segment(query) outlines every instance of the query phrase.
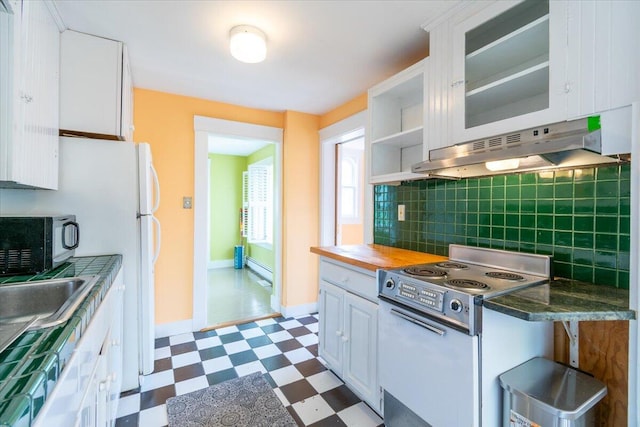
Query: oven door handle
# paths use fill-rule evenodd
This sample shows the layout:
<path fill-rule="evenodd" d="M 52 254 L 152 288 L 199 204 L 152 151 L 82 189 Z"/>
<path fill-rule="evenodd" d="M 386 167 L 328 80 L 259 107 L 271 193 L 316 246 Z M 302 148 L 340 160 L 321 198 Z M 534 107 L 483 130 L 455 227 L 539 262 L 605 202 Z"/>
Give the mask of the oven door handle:
<path fill-rule="evenodd" d="M 441 336 L 445 335 L 446 331 L 426 323 L 415 318 L 398 311 L 394 309 L 390 309 L 391 314 L 395 315 L 416 325 L 423 328 L 428 330 Z"/>

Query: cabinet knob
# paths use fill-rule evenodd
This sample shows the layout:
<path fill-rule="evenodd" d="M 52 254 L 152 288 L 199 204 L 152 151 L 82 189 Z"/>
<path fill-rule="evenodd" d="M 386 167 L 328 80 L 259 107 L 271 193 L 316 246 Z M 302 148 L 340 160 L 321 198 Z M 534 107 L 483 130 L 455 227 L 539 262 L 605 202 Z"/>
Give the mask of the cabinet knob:
<path fill-rule="evenodd" d="M 19 97 L 26 103 L 31 103 L 33 101 L 33 97 L 25 94 L 23 94 Z"/>
<path fill-rule="evenodd" d="M 338 330 L 337 332 L 336 330 L 336 335 L 338 336 L 342 336 L 343 332 Z"/>
<path fill-rule="evenodd" d="M 107 386 L 107 384 L 108 380 L 104 381 L 101 381 L 98 386 L 98 390 L 101 391 L 102 391 L 106 390 Z"/>
<path fill-rule="evenodd" d="M 350 339 L 346 336 L 342 336 L 341 338 L 342 342 L 346 342 Z"/>

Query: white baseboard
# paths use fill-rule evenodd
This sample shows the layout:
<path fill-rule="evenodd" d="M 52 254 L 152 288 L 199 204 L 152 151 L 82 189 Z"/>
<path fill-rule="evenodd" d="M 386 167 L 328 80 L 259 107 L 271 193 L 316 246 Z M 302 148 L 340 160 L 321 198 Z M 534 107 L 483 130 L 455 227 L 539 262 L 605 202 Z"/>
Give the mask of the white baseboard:
<path fill-rule="evenodd" d="M 277 312 L 281 312 L 281 306 L 277 297 L 275 296 L 277 295 L 272 294 L 270 297 L 270 305 L 273 311 Z"/>
<path fill-rule="evenodd" d="M 314 303 L 305 304 L 294 306 L 290 306 L 286 307 L 281 305 L 281 312 L 284 317 L 296 317 L 317 312 L 318 310 L 318 303 L 316 302 Z"/>
<path fill-rule="evenodd" d="M 234 266 L 234 261 L 233 259 L 229 259 L 227 260 L 219 260 L 209 261 L 207 267 L 209 269 L 225 268 Z"/>
<path fill-rule="evenodd" d="M 156 324 L 155 329 L 155 338 L 161 338 L 186 333 L 193 332 L 193 323 L 192 319 L 191 319 L 161 324 Z"/>
<path fill-rule="evenodd" d="M 248 267 L 254 271 L 265 279 L 273 283 L 273 273 L 262 265 L 254 260 L 254 259 L 248 256 L 246 262 Z"/>

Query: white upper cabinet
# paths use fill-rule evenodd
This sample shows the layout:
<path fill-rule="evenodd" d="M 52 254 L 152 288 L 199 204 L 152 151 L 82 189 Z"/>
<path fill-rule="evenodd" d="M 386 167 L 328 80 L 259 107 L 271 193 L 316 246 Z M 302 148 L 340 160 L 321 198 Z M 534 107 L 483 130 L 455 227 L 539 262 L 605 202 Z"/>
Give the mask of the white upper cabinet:
<path fill-rule="evenodd" d="M 462 3 L 447 14 L 434 19 L 422 26 L 430 35 L 430 72 L 426 79 L 425 144 L 432 149 L 546 124 L 598 114 L 628 106 L 634 101 L 640 100 L 640 57 L 636 45 L 640 37 L 640 1 L 571 1 L 558 0 L 550 1 L 526 0 L 522 1 L 472 1 Z"/>
<path fill-rule="evenodd" d="M 9 3 L 13 10 L 13 15 L 2 15 L 2 48 L 8 50 L 9 55 L 3 55 L 2 73 L 7 73 L 3 78 L 3 90 L 10 100 L 3 103 L 2 121 L 11 125 L 4 129 L 0 138 L 0 187 L 57 189 L 58 183 L 58 93 L 59 71 L 59 28 L 47 2 L 37 1 L 13 1 Z"/>
<path fill-rule="evenodd" d="M 637 45 L 640 38 L 640 2 L 636 1 L 571 1 L 567 3 L 568 11 L 568 113 L 569 119 L 578 118 L 629 105 L 634 101 L 640 100 L 640 55 Z"/>
<path fill-rule="evenodd" d="M 368 107 L 369 119 L 366 137 L 370 163 L 369 181 L 373 184 L 397 182 L 405 180 L 424 178 L 423 175 L 411 173 L 411 166 L 423 159 L 425 154 L 424 135 L 424 120 L 425 76 L 427 72 L 428 58 L 417 63 L 370 89 L 368 93 Z"/>
<path fill-rule="evenodd" d="M 133 119 L 133 105 L 134 101 L 133 92 L 133 84 L 126 44 L 123 45 L 122 66 L 122 97 L 121 124 L 122 136 L 125 141 L 133 141 L 133 134 L 134 130 Z"/>
<path fill-rule="evenodd" d="M 60 85 L 60 135 L 67 135 L 120 140 L 131 140 L 133 131 L 132 117 L 133 111 L 132 81 L 125 46 L 120 42 L 74 31 L 68 30 L 61 34 Z"/>
<path fill-rule="evenodd" d="M 454 18 L 452 27 L 452 45 L 451 118 L 452 144 L 566 119 L 566 9 L 564 2 L 554 1 L 526 0 L 522 2 L 501 1 L 490 4 L 472 15 L 458 21 Z"/>

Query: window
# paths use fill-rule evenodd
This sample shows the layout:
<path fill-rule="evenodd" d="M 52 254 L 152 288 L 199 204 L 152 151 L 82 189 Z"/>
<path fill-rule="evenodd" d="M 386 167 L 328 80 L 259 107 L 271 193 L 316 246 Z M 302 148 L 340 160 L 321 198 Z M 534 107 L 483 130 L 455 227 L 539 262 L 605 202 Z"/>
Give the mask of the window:
<path fill-rule="evenodd" d="M 362 190 L 364 178 L 363 164 L 364 148 L 364 138 L 358 138 L 350 141 L 337 144 L 337 194 L 338 224 L 356 224 L 362 222 L 362 210 L 363 194 Z"/>
<path fill-rule="evenodd" d="M 355 159 L 346 157 L 341 160 L 340 170 L 341 172 L 341 188 L 340 190 L 341 202 L 340 206 L 341 210 L 340 215 L 342 219 L 358 219 L 358 184 L 357 180 L 358 176 L 358 165 Z"/>
<path fill-rule="evenodd" d="M 269 244 L 273 244 L 273 158 L 271 157 L 248 166 L 248 171 L 243 174 L 243 214 L 244 234 L 248 239 L 248 243 Z"/>

